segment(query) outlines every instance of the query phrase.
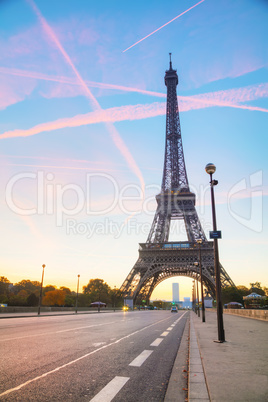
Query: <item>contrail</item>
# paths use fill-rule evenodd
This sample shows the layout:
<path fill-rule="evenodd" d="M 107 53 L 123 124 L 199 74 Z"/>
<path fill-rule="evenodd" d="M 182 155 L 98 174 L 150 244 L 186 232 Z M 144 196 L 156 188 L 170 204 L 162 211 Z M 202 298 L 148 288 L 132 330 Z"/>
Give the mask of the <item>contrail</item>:
<path fill-rule="evenodd" d="M 12 68 L 0 67 L 0 73 L 28 78 L 41 80 L 48 81 L 56 82 L 69 85 L 80 86 L 79 82 L 69 77 L 59 76 L 53 76 L 45 74 L 32 71 L 22 70 Z M 166 98 L 166 94 L 158 92 L 150 91 L 137 88 L 123 86 L 121 85 L 112 84 L 96 82 L 92 81 L 84 80 L 87 86 L 95 88 L 114 90 L 118 90 L 126 92 L 136 92 L 151 96 Z"/>
<path fill-rule="evenodd" d="M 144 40 L 152 35 L 166 26 L 189 11 L 194 8 L 206 0 L 202 0 L 196 4 L 180 14 L 171 20 L 160 27 L 149 34 L 132 45 L 123 51 L 124 52 L 125 52 L 133 47 Z"/>
<path fill-rule="evenodd" d="M 53 121 L 39 124 L 31 128 L 24 130 L 18 129 L 4 132 L 0 135 L 0 139 L 19 137 L 27 137 L 48 131 L 52 131 L 68 127 L 76 127 L 93 124 L 102 123 L 110 123 L 128 120 L 136 120 L 165 115 L 166 111 L 166 102 L 155 102 L 150 104 L 145 104 L 129 105 L 102 110 L 97 110 L 86 114 L 73 116 L 74 117 L 60 119 Z M 180 101 L 180 111 L 183 112 L 210 107 L 228 107 L 247 110 L 264 112 L 267 113 L 268 109 L 261 108 L 256 106 L 240 105 L 234 102 L 243 102 L 263 98 L 268 96 L 268 84 L 259 84 L 261 85 L 241 88 L 198 95 L 195 97 L 178 97 Z M 123 146 L 121 143 L 117 145 Z"/>
<path fill-rule="evenodd" d="M 255 110 L 266 112 L 266 109 L 253 107 L 248 105 L 246 106 L 233 104 L 233 101 L 238 102 L 244 102 L 264 97 L 267 97 L 267 84 L 261 84 L 253 86 L 249 86 L 242 88 L 214 92 L 193 96 L 178 96 L 179 101 L 190 101 L 199 103 L 201 100 L 209 106 L 225 106 L 244 109 Z M 6 67 L 0 67 L 0 73 L 17 76 L 48 81 L 52 81 L 69 85 L 80 86 L 77 80 L 67 77 L 52 76 L 41 73 L 31 71 L 5 68 Z M 91 81 L 85 81 L 86 85 L 91 87 L 129 92 L 134 92 L 155 97 L 166 98 L 166 94 L 159 92 L 151 91 L 138 88 L 122 86 L 121 85 L 102 83 Z M 227 101 L 228 105 L 224 103 L 220 104 L 219 102 L 224 102 Z M 233 95 L 235 99 L 232 99 Z"/>
<path fill-rule="evenodd" d="M 93 108 L 98 111 L 103 111 L 100 105 L 89 89 L 71 60 L 69 56 L 61 44 L 54 32 L 45 19 L 33 1 L 34 0 L 27 0 L 32 7 L 36 14 L 43 28 L 47 35 L 50 39 L 57 47 L 60 51 L 64 58 L 67 63 L 71 67 L 84 91 L 90 100 Z M 138 178 L 140 182 L 143 193 L 144 191 L 145 183 L 141 172 L 134 159 L 132 155 L 123 141 L 115 127 L 110 123 L 106 123 L 106 126 L 114 143 L 127 162 L 129 166 L 132 171 Z"/>

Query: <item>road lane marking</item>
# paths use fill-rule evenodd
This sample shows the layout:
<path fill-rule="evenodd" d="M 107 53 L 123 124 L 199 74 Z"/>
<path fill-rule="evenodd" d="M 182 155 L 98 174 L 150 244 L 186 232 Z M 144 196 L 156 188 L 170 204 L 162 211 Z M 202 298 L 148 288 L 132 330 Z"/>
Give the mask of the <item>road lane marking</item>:
<path fill-rule="evenodd" d="M 101 324 L 94 324 L 87 326 L 79 327 L 68 329 L 56 331 L 49 332 L 45 332 L 36 334 L 27 335 L 19 337 L 10 338 L 2 339 L 1 337 L 0 342 L 10 341 L 32 337 L 41 336 L 52 334 L 61 333 L 65 332 L 74 331 L 82 329 L 96 327 L 105 325 L 109 325 L 117 322 L 115 320 L 114 322 L 110 322 Z"/>
<path fill-rule="evenodd" d="M 168 331 L 164 331 L 160 336 L 166 336 L 170 333 Z"/>
<path fill-rule="evenodd" d="M 16 387 L 7 390 L 0 394 L 0 397 L 8 394 L 15 391 L 19 390 L 25 386 L 33 382 L 45 377 L 73 364 L 89 356 L 107 348 L 120 342 L 130 337 L 151 327 L 169 319 L 171 318 L 169 317 L 164 319 L 163 319 L 156 322 L 131 333 L 115 341 L 105 345 L 76 359 L 54 369 L 42 374 L 42 375 L 36 377 L 21 384 Z"/>
<path fill-rule="evenodd" d="M 163 340 L 163 338 L 156 338 L 155 341 L 150 344 L 150 346 L 159 346 L 159 345 Z"/>
<path fill-rule="evenodd" d="M 102 345 L 106 344 L 106 342 L 99 342 L 91 344 L 95 347 L 98 347 Z"/>
<path fill-rule="evenodd" d="M 173 329 L 172 325 L 171 327 L 167 328 L 167 331 L 171 331 Z"/>
<path fill-rule="evenodd" d="M 152 350 L 144 350 L 141 354 L 134 359 L 129 365 L 129 366 L 140 367 L 144 362 L 153 352 Z"/>
<path fill-rule="evenodd" d="M 117 394 L 126 383 L 129 379 L 131 377 L 123 377 L 117 376 L 112 380 L 94 397 L 89 401 L 92 402 L 110 402 Z"/>

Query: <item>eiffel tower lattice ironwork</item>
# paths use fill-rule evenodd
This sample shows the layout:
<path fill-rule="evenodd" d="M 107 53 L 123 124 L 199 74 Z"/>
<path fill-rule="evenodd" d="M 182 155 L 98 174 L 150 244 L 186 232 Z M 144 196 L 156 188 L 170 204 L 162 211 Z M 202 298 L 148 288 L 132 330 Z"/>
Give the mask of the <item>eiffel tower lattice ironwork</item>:
<path fill-rule="evenodd" d="M 176 88 L 178 84 L 178 78 L 177 71 L 172 68 L 171 53 L 170 55 L 170 65 L 165 74 L 165 84 L 167 88 L 166 127 L 166 134 L 165 155 L 161 193 L 156 196 L 157 206 L 155 215 L 147 241 L 139 245 L 139 258 L 122 285 L 121 290 L 126 299 L 131 299 L 138 304 L 142 299 L 148 302 L 153 291 L 158 284 L 169 277 L 178 276 L 185 276 L 200 280 L 199 267 L 194 266 L 194 262 L 199 261 L 199 244 L 197 240 L 202 239 L 201 249 L 202 255 L 203 282 L 209 294 L 215 296 L 214 250 L 212 241 L 207 240 L 195 208 L 195 194 L 189 188 L 183 150 L 178 105 Z M 188 241 L 169 242 L 169 232 L 171 220 L 180 220 L 184 220 Z M 222 266 L 220 265 L 222 286 L 235 285 Z"/>

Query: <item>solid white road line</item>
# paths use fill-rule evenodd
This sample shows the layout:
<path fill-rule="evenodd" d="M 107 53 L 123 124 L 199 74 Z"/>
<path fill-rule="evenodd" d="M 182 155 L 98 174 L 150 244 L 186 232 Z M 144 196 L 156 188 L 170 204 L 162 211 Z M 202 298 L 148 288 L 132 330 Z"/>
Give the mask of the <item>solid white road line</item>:
<path fill-rule="evenodd" d="M 155 341 L 150 344 L 150 346 L 159 346 L 159 345 L 163 340 L 163 338 L 156 338 Z"/>
<path fill-rule="evenodd" d="M 21 384 L 16 387 L 9 389 L 5 391 L 0 394 L 0 397 L 19 390 L 25 386 L 33 382 L 45 377 L 73 364 L 89 356 L 118 343 L 126 339 L 151 327 L 169 319 L 170 318 L 166 318 L 156 322 L 131 333 L 119 339 L 101 347 L 80 357 L 65 364 L 45 373 Z"/>
<path fill-rule="evenodd" d="M 153 352 L 152 350 L 144 350 L 141 354 L 134 359 L 129 365 L 130 366 L 140 367 L 144 362 Z"/>
<path fill-rule="evenodd" d="M 129 379 L 129 377 L 123 377 L 117 376 L 112 380 L 94 397 L 89 401 L 92 402 L 110 402 L 117 394 L 126 383 Z"/>
<path fill-rule="evenodd" d="M 160 336 L 166 336 L 170 333 L 168 331 L 164 331 Z"/>

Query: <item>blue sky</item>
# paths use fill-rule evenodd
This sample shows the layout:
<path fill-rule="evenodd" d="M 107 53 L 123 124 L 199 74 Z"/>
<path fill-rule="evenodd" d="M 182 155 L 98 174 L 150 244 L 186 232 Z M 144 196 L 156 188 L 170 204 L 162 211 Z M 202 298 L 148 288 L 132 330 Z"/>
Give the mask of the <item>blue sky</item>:
<path fill-rule="evenodd" d="M 208 177 L 203 168 L 210 161 L 217 165 L 216 177 L 219 181 L 216 193 L 218 227 L 224 235 L 220 243 L 220 260 L 236 285 L 258 281 L 268 287 L 267 268 L 267 114 L 268 110 L 267 55 L 267 29 L 268 3 L 262 0 L 220 1 L 206 0 L 202 2 L 185 0 L 165 2 L 161 0 L 128 2 L 122 1 L 29 1 L 15 0 L 0 2 L 0 115 L 0 155 L 1 171 L 0 186 L 2 226 L 1 273 L 13 282 L 23 279 L 40 280 L 42 264 L 46 264 L 45 283 L 67 286 L 75 290 L 77 274 L 81 274 L 81 286 L 86 285 L 89 279 L 101 277 L 111 286 L 120 287 L 138 257 L 138 243 L 146 241 L 155 210 L 154 197 L 161 183 L 165 140 L 165 94 L 164 75 L 168 65 L 170 52 L 179 76 L 178 96 L 184 150 L 189 181 L 197 196 L 197 209 L 206 234 L 211 230 L 211 213 Z M 171 284 L 167 279 L 155 291 L 153 297 L 171 299 Z M 181 297 L 191 295 L 191 280 L 179 278 Z M 187 10 L 187 12 L 128 50 L 123 51 Z M 142 188 L 146 188 L 144 201 L 139 200 Z"/>

